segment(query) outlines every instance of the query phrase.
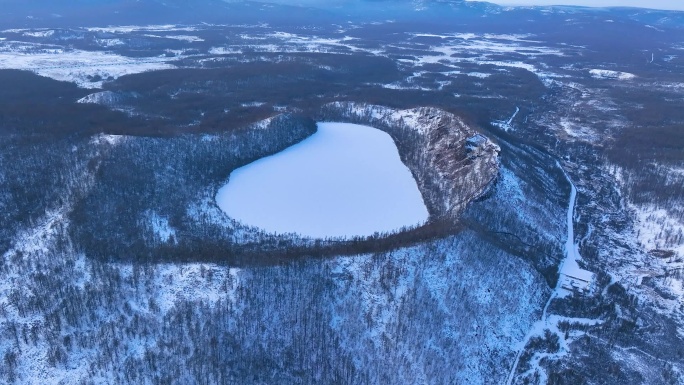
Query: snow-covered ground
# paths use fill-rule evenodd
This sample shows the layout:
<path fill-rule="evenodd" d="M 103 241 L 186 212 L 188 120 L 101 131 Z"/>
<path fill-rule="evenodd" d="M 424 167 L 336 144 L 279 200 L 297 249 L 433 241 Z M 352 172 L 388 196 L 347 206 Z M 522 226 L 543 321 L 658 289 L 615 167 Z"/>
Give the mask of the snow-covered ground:
<path fill-rule="evenodd" d="M 157 35 L 147 34 L 143 36 L 149 37 L 167 39 L 177 40 L 189 42 L 201 42 L 205 40 L 201 38 L 196 36 L 190 35 Z"/>
<path fill-rule="evenodd" d="M 406 41 L 369 47 L 362 39 L 349 36 L 342 31 L 330 36 L 299 34 L 269 29 L 262 34 L 239 34 L 237 39 L 208 48 L 204 52 L 217 56 L 240 54 L 244 52 L 261 53 L 303 53 L 365 54 L 395 59 L 402 68 L 415 70 L 416 75 L 403 81 L 386 84 L 386 88 L 398 89 L 437 90 L 444 88 L 444 80 L 439 80 L 429 87 L 413 83 L 428 73 L 422 70 L 424 66 L 438 64 L 451 68 L 442 75 L 451 76 L 458 74 L 483 79 L 492 75 L 491 66 L 500 67 L 496 70 L 506 72 L 512 69 L 521 69 L 534 73 L 547 85 L 561 75 L 546 71 L 543 63 L 531 64 L 530 61 L 543 57 L 559 57 L 577 48 L 550 46 L 528 34 L 455 33 L 433 34 L 406 32 Z M 180 57 L 191 57 L 198 54 L 186 52 L 205 39 L 192 33 L 215 27 L 211 25 L 184 26 L 180 25 L 145 25 L 139 26 L 114 26 L 78 29 L 73 32 L 81 34 L 97 34 L 94 39 L 99 50 L 77 49 L 54 37 L 56 31 L 39 29 L 5 30 L 0 33 L 22 35 L 0 38 L 0 68 L 30 70 L 40 75 L 75 83 L 84 88 L 101 88 L 104 82 L 124 75 L 156 70 L 175 68 L 173 62 Z M 183 49 L 168 51 L 172 56 L 128 57 L 109 51 L 126 45 L 128 38 L 145 39 L 168 39 L 187 46 Z M 221 58 L 209 57 L 197 61 L 201 63 Z M 472 70 L 473 64 L 482 67 L 482 71 Z M 507 60 L 502 60 L 501 55 L 513 55 Z M 398 52 L 402 54 L 400 59 L 396 58 Z"/>
<path fill-rule="evenodd" d="M 156 239 L 162 242 L 175 242 L 176 231 L 170 224 L 168 218 L 159 215 L 155 212 L 147 212 L 145 216 L 144 214 L 144 219 L 148 224 L 149 227 L 152 231 Z"/>
<path fill-rule="evenodd" d="M 647 250 L 661 249 L 665 249 L 673 251 L 680 256 L 684 256 L 684 242 L 681 241 L 684 228 L 683 224 L 666 210 L 652 205 L 630 205 L 630 208 L 634 211 L 636 219 L 635 226 L 639 243 Z"/>
<path fill-rule="evenodd" d="M 606 79 L 627 80 L 633 79 L 637 76 L 630 73 L 610 70 L 598 69 L 592 69 L 588 71 L 592 77 L 599 79 Z"/>
<path fill-rule="evenodd" d="M 109 52 L 89 51 L 66 48 L 52 45 L 7 41 L 3 41 L 0 45 L 0 69 L 18 69 L 31 71 L 39 75 L 62 81 L 71 81 L 84 88 L 100 88 L 104 80 L 117 78 L 124 75 L 171 68 L 176 67 L 166 62 L 170 59 L 159 57 L 144 57 L 136 58 L 123 56 Z"/>
<path fill-rule="evenodd" d="M 516 106 L 516 107 L 515 111 L 508 120 L 504 121 L 496 121 L 492 122 L 493 125 L 498 127 L 506 131 L 512 130 L 513 128 L 512 123 L 515 118 L 520 111 L 520 108 Z"/>
<path fill-rule="evenodd" d="M 318 132 L 308 139 L 277 154 L 260 160 L 234 171 L 230 177 L 230 182 L 220 189 L 216 198 L 219 206 L 230 216 L 247 224 L 259 227 L 271 232 L 285 233 L 294 232 L 313 237 L 366 236 L 378 232 L 389 232 L 405 226 L 419 225 L 428 219 L 428 213 L 419 190 L 409 170 L 400 160 L 397 148 L 388 134 L 370 127 L 343 123 L 318 123 Z"/>
<path fill-rule="evenodd" d="M 195 31 L 199 28 L 195 26 L 188 26 L 169 24 L 163 25 L 135 25 L 119 26 L 97 27 L 83 28 L 86 30 L 92 32 L 96 32 L 117 34 L 121 34 L 144 31 L 147 32 L 175 32 L 182 31 L 186 32 Z"/>
<path fill-rule="evenodd" d="M 507 385 L 513 384 L 516 377 L 536 377 L 542 379 L 537 383 L 546 384 L 548 379 L 545 370 L 538 364 L 544 359 L 554 359 L 567 355 L 570 350 L 569 343 L 582 336 L 583 332 L 576 332 L 572 335 L 563 333 L 558 327 L 560 322 L 588 325 L 594 325 L 604 322 L 599 319 L 569 318 L 547 313 L 552 300 L 570 295 L 574 292 L 583 293 L 588 292 L 593 289 L 595 277 L 594 273 L 581 269 L 578 263 L 581 258 L 574 236 L 574 216 L 577 193 L 577 189 L 563 169 L 564 174 L 571 187 L 568 208 L 566 213 L 567 233 L 565 248 L 565 256 L 559 267 L 559 279 L 545 306 L 540 320 L 535 323 L 520 344 L 518 352 L 506 382 Z M 530 341 L 534 338 L 544 338 L 547 333 L 555 334 L 558 338 L 560 345 L 558 352 L 552 354 L 542 353 L 535 353 L 530 360 L 530 369 L 523 373 L 516 376 L 517 369 L 523 352 Z M 558 167 L 562 169 L 559 163 Z"/>

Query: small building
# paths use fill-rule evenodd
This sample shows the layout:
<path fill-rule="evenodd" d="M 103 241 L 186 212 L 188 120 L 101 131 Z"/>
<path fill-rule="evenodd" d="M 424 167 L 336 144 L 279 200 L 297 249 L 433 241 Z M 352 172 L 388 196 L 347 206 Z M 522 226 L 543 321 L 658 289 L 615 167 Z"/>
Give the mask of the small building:
<path fill-rule="evenodd" d="M 465 146 L 468 157 L 472 159 L 480 156 L 486 147 L 488 140 L 487 138 L 480 134 L 476 134 L 466 140 L 466 144 Z"/>
<path fill-rule="evenodd" d="M 571 292 L 576 292 L 582 294 L 588 294 L 593 291 L 593 288 L 595 280 L 595 274 L 589 271 L 577 268 L 575 269 L 569 269 L 561 273 L 559 278 L 560 287 Z"/>

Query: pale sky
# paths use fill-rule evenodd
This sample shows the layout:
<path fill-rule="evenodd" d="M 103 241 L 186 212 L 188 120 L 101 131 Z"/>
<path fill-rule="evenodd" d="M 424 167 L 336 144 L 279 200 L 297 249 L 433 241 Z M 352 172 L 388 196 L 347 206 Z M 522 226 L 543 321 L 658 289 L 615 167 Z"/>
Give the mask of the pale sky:
<path fill-rule="evenodd" d="M 558 5 L 569 5 L 595 7 L 635 7 L 670 10 L 680 10 L 684 11 L 684 1 L 680 0 L 487 0 L 488 2 L 506 6 L 517 5 L 537 5 L 541 6 Z M 479 1 L 477 0 L 466 0 L 469 1 Z"/>

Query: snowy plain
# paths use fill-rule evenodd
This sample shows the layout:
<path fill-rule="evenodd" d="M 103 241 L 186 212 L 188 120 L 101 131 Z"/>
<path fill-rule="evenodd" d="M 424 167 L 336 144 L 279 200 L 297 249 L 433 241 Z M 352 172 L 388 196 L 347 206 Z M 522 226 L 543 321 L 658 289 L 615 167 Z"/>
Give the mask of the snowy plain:
<path fill-rule="evenodd" d="M 232 172 L 228 183 L 219 190 L 216 199 L 220 208 L 230 216 L 249 225 L 259 227 L 269 232 L 295 233 L 316 238 L 366 236 L 379 232 L 389 232 L 403 227 L 423 224 L 428 218 L 428 212 L 416 183 L 408 168 L 401 162 L 397 148 L 389 135 L 372 127 L 343 123 L 319 123 L 317 133 L 300 143 L 272 156 L 261 159 Z"/>
<path fill-rule="evenodd" d="M 60 81 L 71 81 L 83 88 L 102 88 L 103 79 L 115 79 L 121 76 L 149 71 L 176 68 L 171 64 L 167 63 L 168 59 L 161 57 L 149 57 L 135 58 L 122 56 L 111 52 L 92 51 L 64 48 L 59 46 L 35 44 L 22 42 L 4 42 L 0 47 L 0 69 L 15 69 L 28 70 L 40 75 Z M 97 77 L 102 80 L 92 80 Z"/>
<path fill-rule="evenodd" d="M 680 1 L 666 0 L 651 0 L 647 1 L 641 0 L 486 0 L 488 2 L 503 6 L 555 6 L 559 5 L 564 6 L 602 7 L 632 7 L 667 10 L 684 10 L 684 5 Z M 468 1 L 477 1 L 482 2 L 482 0 L 465 0 Z"/>

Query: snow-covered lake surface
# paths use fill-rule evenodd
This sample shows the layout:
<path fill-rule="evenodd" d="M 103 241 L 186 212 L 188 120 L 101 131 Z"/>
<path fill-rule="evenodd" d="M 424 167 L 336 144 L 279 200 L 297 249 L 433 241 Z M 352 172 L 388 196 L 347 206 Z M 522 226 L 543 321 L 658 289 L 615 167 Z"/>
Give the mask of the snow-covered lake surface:
<path fill-rule="evenodd" d="M 219 207 L 231 217 L 245 224 L 259 227 L 269 232 L 283 233 L 292 232 L 315 238 L 365 236 L 378 232 L 394 231 L 404 226 L 420 225 L 428 219 L 428 212 L 416 183 L 408 168 L 401 161 L 395 143 L 388 134 L 370 127 L 345 123 L 318 123 L 318 131 L 309 138 L 277 154 L 259 160 L 232 172 L 228 183 L 219 190 L 216 197 Z"/>

